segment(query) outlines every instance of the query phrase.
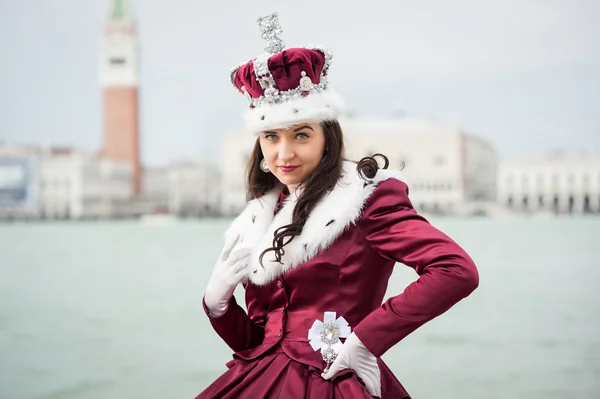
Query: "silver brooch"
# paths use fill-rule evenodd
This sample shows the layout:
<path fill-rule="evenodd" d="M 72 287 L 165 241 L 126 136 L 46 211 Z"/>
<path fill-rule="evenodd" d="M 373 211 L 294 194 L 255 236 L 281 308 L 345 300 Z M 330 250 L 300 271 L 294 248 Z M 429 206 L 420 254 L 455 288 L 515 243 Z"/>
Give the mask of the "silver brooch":
<path fill-rule="evenodd" d="M 336 312 L 324 312 L 324 317 L 322 321 L 316 319 L 312 326 L 309 330 L 308 335 L 309 342 L 311 346 L 315 351 L 320 349 L 322 358 L 326 363 L 326 367 L 323 372 L 326 373 L 329 369 L 330 365 L 334 362 L 343 344 L 339 338 L 347 338 L 351 333 L 351 328 L 345 319 L 341 316 L 336 319 Z"/>

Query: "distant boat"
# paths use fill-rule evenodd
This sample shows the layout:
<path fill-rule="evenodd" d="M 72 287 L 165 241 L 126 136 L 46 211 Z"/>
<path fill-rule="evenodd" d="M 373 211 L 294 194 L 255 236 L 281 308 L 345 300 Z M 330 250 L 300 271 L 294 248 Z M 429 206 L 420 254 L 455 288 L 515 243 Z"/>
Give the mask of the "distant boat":
<path fill-rule="evenodd" d="M 172 225 L 178 223 L 179 219 L 175 216 L 168 213 L 166 209 L 161 207 L 154 210 L 154 212 L 149 214 L 145 214 L 141 216 L 139 220 L 142 225 L 156 226 L 165 225 Z"/>

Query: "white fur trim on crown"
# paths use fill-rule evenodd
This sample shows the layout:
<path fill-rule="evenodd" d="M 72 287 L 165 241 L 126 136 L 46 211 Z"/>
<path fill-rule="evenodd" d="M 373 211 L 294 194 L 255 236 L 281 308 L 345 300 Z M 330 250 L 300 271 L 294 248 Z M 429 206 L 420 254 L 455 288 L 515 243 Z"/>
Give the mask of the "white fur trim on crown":
<path fill-rule="evenodd" d="M 252 133 L 259 133 L 266 130 L 287 128 L 302 122 L 311 123 L 316 123 L 328 120 L 335 120 L 342 116 L 344 105 L 343 101 L 340 95 L 332 90 L 327 90 L 319 93 L 311 93 L 307 96 L 277 104 L 266 104 L 248 111 L 245 117 L 245 124 L 246 130 Z"/>

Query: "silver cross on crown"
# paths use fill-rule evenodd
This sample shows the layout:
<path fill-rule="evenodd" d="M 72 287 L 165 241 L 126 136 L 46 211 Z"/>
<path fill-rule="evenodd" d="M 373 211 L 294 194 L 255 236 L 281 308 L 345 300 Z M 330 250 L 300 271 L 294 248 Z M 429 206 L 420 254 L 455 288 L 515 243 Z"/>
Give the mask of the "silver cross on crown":
<path fill-rule="evenodd" d="M 262 40 L 266 40 L 265 47 L 265 51 L 270 54 L 274 54 L 283 50 L 284 48 L 284 42 L 278 37 L 283 31 L 279 23 L 279 17 L 278 13 L 273 13 L 257 19 L 261 33 Z"/>

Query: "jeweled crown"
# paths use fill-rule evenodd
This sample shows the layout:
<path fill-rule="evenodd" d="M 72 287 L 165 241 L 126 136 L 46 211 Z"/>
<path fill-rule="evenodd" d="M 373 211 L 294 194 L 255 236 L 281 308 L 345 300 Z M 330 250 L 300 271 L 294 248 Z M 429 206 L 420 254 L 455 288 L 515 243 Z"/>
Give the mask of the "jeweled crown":
<path fill-rule="evenodd" d="M 276 12 L 257 19 L 262 38 L 265 42 L 265 54 L 259 56 L 234 68 L 231 72 L 230 77 L 233 84 L 247 99 L 251 108 L 256 108 L 266 104 L 270 105 L 277 104 L 304 97 L 312 93 L 321 93 L 328 89 L 327 73 L 333 56 L 329 50 L 321 46 L 302 48 L 292 48 L 284 49 L 284 43 L 279 36 L 283 31 L 279 22 L 279 16 Z"/>

